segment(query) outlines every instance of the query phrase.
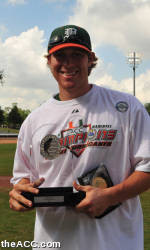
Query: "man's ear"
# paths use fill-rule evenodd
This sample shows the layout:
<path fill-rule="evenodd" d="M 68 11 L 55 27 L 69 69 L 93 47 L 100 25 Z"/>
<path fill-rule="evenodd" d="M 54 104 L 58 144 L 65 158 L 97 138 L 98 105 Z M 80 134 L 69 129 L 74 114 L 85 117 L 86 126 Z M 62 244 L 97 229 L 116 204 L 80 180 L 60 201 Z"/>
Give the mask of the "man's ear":
<path fill-rule="evenodd" d="M 51 60 L 51 56 L 49 54 L 47 57 L 47 64 L 50 65 Z"/>
<path fill-rule="evenodd" d="M 51 57 L 50 55 L 44 55 L 44 56 L 47 60 L 47 65 L 51 64 L 50 63 Z"/>
<path fill-rule="evenodd" d="M 88 56 L 88 58 L 89 62 L 93 62 L 95 58 L 95 53 L 94 52 L 90 52 Z"/>
<path fill-rule="evenodd" d="M 88 63 L 90 64 L 94 62 L 95 57 L 95 53 L 94 52 L 90 52 L 88 55 Z"/>

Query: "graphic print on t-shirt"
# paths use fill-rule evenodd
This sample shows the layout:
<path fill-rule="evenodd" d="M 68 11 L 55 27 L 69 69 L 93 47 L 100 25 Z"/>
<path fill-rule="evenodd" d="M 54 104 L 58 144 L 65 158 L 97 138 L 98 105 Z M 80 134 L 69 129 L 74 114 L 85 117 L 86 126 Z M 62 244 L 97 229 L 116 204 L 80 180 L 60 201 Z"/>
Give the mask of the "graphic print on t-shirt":
<path fill-rule="evenodd" d="M 68 150 L 77 157 L 78 157 L 85 151 L 87 147 L 111 147 L 114 139 L 115 139 L 117 132 L 117 130 L 112 128 L 112 125 L 84 124 L 82 119 L 81 119 L 79 120 L 78 121 L 78 126 L 74 126 L 74 122 L 72 121 L 69 122 L 67 128 L 61 131 L 57 137 L 59 140 L 58 147 L 62 149 L 60 149 L 60 154 L 65 154 L 67 150 Z M 52 144 L 52 143 L 47 140 L 47 138 L 52 138 L 52 136 L 46 135 L 42 141 L 41 146 L 43 150 L 42 149 L 42 154 L 44 157 L 44 149 L 46 151 L 45 155 L 49 154 L 47 153 L 53 150 L 48 149 L 47 144 L 50 148 Z M 51 155 L 51 160 L 52 158 L 52 153 Z M 44 144 L 43 142 L 44 139 Z"/>

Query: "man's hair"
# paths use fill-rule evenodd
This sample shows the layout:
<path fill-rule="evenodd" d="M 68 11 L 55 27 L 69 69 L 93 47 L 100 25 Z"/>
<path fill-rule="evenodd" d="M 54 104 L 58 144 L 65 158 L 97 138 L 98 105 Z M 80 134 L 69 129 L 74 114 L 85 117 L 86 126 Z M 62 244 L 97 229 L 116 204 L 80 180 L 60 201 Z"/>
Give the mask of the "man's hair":
<path fill-rule="evenodd" d="M 93 60 L 92 64 L 88 69 L 88 77 L 91 73 L 91 71 L 94 70 L 92 69 L 96 67 L 98 59 L 93 52 Z M 49 68 L 48 59 L 48 58 L 52 55 L 48 54 L 43 57 L 47 58 L 47 65 Z M 90 57 L 90 54 L 84 50 L 83 49 L 84 53 L 85 53 L 89 56 L 87 57 Z"/>
<path fill-rule="evenodd" d="M 88 69 L 88 77 L 91 73 L 91 71 L 94 70 L 92 69 L 96 67 L 98 59 L 94 53 L 93 55 L 93 61 L 91 65 Z"/>

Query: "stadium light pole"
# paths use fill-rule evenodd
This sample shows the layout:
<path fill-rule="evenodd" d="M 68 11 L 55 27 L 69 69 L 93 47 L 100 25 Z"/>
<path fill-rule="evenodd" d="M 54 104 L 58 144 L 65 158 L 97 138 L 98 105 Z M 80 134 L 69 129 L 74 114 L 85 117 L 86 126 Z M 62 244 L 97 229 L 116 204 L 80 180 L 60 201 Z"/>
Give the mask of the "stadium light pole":
<path fill-rule="evenodd" d="M 129 65 L 132 67 L 133 71 L 133 94 L 135 97 L 136 93 L 136 85 L 135 81 L 136 77 L 136 69 L 141 62 L 141 58 L 140 55 L 135 52 L 132 52 L 131 54 L 130 52 L 127 58 Z"/>

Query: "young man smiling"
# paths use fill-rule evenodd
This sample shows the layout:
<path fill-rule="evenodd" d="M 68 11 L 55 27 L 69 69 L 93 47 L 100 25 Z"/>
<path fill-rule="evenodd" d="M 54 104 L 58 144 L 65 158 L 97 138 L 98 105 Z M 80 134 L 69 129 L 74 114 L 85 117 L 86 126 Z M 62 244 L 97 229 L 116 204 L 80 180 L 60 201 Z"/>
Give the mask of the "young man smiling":
<path fill-rule="evenodd" d="M 88 68 L 92 66 L 91 65 L 93 60 L 92 55 L 93 57 L 92 52 L 88 54 L 83 49 L 68 47 L 70 48 L 65 48 L 55 52 L 48 56 L 48 64 L 50 67 L 52 73 L 58 83 L 59 89 L 59 96 L 62 101 L 78 97 L 88 92 L 91 86 L 89 85 L 88 80 Z"/>
<path fill-rule="evenodd" d="M 20 130 L 15 158 L 12 182 L 14 186 L 10 194 L 10 207 L 17 211 L 27 211 L 32 207 L 32 203 L 21 195 L 22 190 L 37 194 L 39 184 L 43 187 L 64 187 L 73 185 L 76 190 L 85 192 L 86 196 L 75 208 L 65 207 L 41 207 L 36 209 L 35 236 L 35 242 L 60 241 L 62 250 L 134 250 L 143 250 L 143 221 L 141 208 L 138 195 L 150 187 L 150 119 L 142 104 L 130 95 L 96 86 L 88 82 L 88 77 L 96 63 L 97 59 L 92 50 L 89 34 L 83 28 L 73 25 L 67 25 L 54 30 L 51 35 L 48 46 L 47 63 L 58 84 L 59 92 L 30 114 L 23 124 Z M 83 186 L 74 182 L 77 178 L 98 166 L 102 161 L 105 165 L 115 186 L 102 188 L 93 185 Z M 109 207 L 121 203 L 119 207 L 100 219 L 94 218 L 100 215 Z M 59 144 L 58 148 L 54 147 L 52 151 L 47 151 L 47 142 L 53 137 Z M 28 207 L 26 209 L 20 202 Z"/>

